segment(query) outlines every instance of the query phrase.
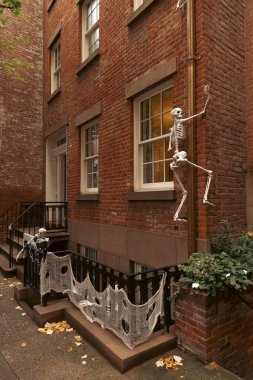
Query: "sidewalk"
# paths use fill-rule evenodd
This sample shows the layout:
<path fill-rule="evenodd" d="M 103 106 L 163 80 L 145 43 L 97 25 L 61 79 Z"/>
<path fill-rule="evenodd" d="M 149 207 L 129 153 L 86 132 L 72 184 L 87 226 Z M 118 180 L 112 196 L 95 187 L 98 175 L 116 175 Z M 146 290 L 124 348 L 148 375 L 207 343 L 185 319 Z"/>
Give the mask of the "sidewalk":
<path fill-rule="evenodd" d="M 76 331 L 54 333 L 50 335 L 38 332 L 38 327 L 18 305 L 13 298 L 13 291 L 14 285 L 20 282 L 16 279 L 5 279 L 0 272 L 0 380 L 81 380 L 85 379 L 99 380 L 108 379 L 119 380 L 123 379 L 138 380 L 161 380 L 165 379 L 174 380 L 238 380 L 238 377 L 220 368 L 214 369 L 205 366 L 191 355 L 178 349 L 165 353 L 163 359 L 174 354 L 183 358 L 183 366 L 177 371 L 163 367 L 157 367 L 155 363 L 160 357 L 151 360 L 125 373 L 121 374 L 115 369 L 94 349 L 85 341 L 85 337 L 80 340 Z"/>

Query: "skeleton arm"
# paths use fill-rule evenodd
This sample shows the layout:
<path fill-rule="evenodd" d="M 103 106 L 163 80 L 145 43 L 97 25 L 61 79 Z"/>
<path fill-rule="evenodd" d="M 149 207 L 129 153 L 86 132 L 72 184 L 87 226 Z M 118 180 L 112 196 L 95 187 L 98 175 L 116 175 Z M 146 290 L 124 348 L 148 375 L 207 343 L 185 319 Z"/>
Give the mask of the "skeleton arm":
<path fill-rule="evenodd" d="M 23 254 L 24 250 L 24 246 L 19 252 L 16 258 L 17 263 L 19 259 L 19 257 Z M 35 239 L 36 235 L 32 237 L 26 244 L 29 244 L 30 243 Z"/>
<path fill-rule="evenodd" d="M 185 4 L 187 0 L 178 0 L 176 7 L 176 11 L 180 10 L 184 5 Z"/>
<path fill-rule="evenodd" d="M 210 98 L 209 90 L 210 86 L 211 85 L 205 85 L 204 90 L 204 92 L 207 97 L 204 108 L 202 111 L 194 115 L 190 116 L 187 118 L 185 118 L 181 119 L 181 122 L 183 122 L 191 120 L 204 114 L 205 114 L 208 102 L 209 102 Z"/>

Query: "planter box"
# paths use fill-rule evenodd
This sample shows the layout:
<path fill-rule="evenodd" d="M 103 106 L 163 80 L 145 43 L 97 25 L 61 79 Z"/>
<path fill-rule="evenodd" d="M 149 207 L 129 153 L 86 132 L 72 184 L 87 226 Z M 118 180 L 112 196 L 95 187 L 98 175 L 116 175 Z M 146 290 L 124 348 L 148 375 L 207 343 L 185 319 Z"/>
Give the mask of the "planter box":
<path fill-rule="evenodd" d="M 176 301 L 175 319 L 176 333 L 178 340 L 178 344 L 197 355 L 204 362 L 216 361 L 220 365 L 227 369 L 248 380 L 252 380 L 253 366 L 253 310 L 233 292 L 227 289 L 224 291 L 220 291 L 217 297 L 212 297 L 205 294 L 191 295 L 187 293 Z M 248 303 L 253 304 L 253 291 L 244 294 L 240 294 Z"/>

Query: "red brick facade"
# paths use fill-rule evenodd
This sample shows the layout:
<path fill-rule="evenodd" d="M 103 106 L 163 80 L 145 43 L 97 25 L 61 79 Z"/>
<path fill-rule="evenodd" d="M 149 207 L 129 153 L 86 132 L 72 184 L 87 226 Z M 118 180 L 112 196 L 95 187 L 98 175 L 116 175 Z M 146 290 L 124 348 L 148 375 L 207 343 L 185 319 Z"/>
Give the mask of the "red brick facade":
<path fill-rule="evenodd" d="M 66 127 L 67 149 L 67 190 L 70 248 L 76 250 L 76 245 L 80 244 L 94 248 L 99 252 L 99 259 L 124 270 L 129 271 L 129 259 L 150 266 L 160 266 L 185 261 L 188 255 L 187 242 L 187 223 L 173 222 L 173 215 L 181 198 L 181 192 L 176 200 L 156 199 L 136 200 L 131 195 L 134 191 L 134 116 L 133 103 L 137 95 L 170 79 L 173 84 L 173 105 L 181 107 L 187 114 L 187 64 L 192 57 L 187 57 L 187 16 L 185 8 L 176 13 L 176 2 L 171 0 L 146 0 L 146 9 L 137 16 L 133 11 L 132 0 L 121 1 L 117 0 L 111 1 L 100 0 L 100 38 L 98 55 L 86 65 L 81 66 L 81 2 L 73 1 L 66 2 L 44 0 L 44 123 L 46 139 L 62 127 Z M 206 182 L 206 176 L 198 172 L 196 186 L 197 190 L 196 209 L 197 222 L 196 233 L 199 248 L 206 249 L 209 238 L 215 235 L 220 220 L 227 219 L 231 224 L 233 232 L 237 233 L 246 227 L 246 211 L 245 174 L 247 139 L 245 62 L 246 58 L 246 29 L 246 1 L 219 2 L 212 0 L 206 2 L 199 0 L 196 4 L 196 58 L 196 110 L 200 111 L 204 104 L 203 86 L 210 83 L 212 96 L 205 117 L 196 122 L 196 163 L 214 171 L 214 177 L 210 191 L 210 199 L 216 206 L 203 205 L 202 201 Z M 89 120 L 88 114 L 99 108 L 96 116 L 99 121 L 99 197 L 80 197 L 80 132 L 81 120 Z M 61 36 L 61 88 L 52 98 L 50 90 L 50 49 L 56 36 Z M 252 160 L 248 155 L 248 166 Z M 177 67 L 172 69 L 174 61 Z M 185 142 L 182 147 L 187 150 Z"/>
<path fill-rule="evenodd" d="M 22 5 L 22 14 L 17 17 L 5 12 L 9 19 L 7 25 L 1 27 L 1 43 L 12 45 L 12 49 L 1 49 L 1 59 L 17 59 L 28 66 L 18 70 L 22 80 L 15 79 L 15 75 L 10 76 L 6 75 L 2 67 L 0 71 L 0 159 L 1 163 L 0 176 L 0 214 L 16 202 L 42 200 L 42 188 L 43 184 L 42 177 L 42 94 L 42 67 L 43 63 L 42 56 L 42 5 L 40 0 L 33 1 L 23 0 Z M 26 39 L 25 43 L 19 44 L 15 41 L 21 37 Z"/>
<path fill-rule="evenodd" d="M 247 380 L 251 380 L 253 371 L 253 310 L 235 294 L 219 292 L 219 298 L 209 297 L 205 295 L 186 296 L 176 301 L 176 333 L 179 343 L 184 347 L 194 353 L 205 362 L 209 362 L 214 361 L 220 365 Z M 252 294 L 244 294 L 243 297 L 248 302 L 252 304 L 253 299 Z"/>
<path fill-rule="evenodd" d="M 253 121 L 253 85 L 252 87 L 253 79 L 252 65 L 253 49 L 253 28 L 252 24 L 253 20 L 253 5 L 251 1 L 247 0 L 246 17 L 246 28 L 247 32 L 246 39 L 246 68 L 247 100 L 246 104 L 247 126 L 247 153 L 246 176 L 247 205 L 247 217 L 248 225 L 252 226 L 253 224 L 253 184 L 253 127 L 252 129 Z"/>

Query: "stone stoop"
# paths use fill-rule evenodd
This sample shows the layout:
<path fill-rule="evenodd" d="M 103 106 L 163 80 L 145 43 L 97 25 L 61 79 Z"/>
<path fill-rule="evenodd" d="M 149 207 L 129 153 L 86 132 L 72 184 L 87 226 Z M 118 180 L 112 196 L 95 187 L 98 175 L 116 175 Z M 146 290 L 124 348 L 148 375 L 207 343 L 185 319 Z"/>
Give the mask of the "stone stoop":
<path fill-rule="evenodd" d="M 0 252 L 0 271 L 2 272 L 4 277 L 12 277 L 16 276 L 17 269 L 16 266 L 9 267 L 9 260 L 4 254 Z"/>
<path fill-rule="evenodd" d="M 47 306 L 36 305 L 28 311 L 29 305 L 24 306 L 25 300 L 31 290 L 20 285 L 17 285 L 14 290 L 14 296 L 17 301 L 37 324 L 41 327 L 47 322 L 53 322 L 65 320 L 85 339 L 95 348 L 116 368 L 122 373 L 148 360 L 176 347 L 177 345 L 177 339 L 175 335 L 166 331 L 165 329 L 153 333 L 147 341 L 138 345 L 133 349 L 129 349 L 113 332 L 107 329 L 103 329 L 99 324 L 89 322 L 81 312 L 68 300 L 58 300 L 53 302 L 49 302 Z"/>

